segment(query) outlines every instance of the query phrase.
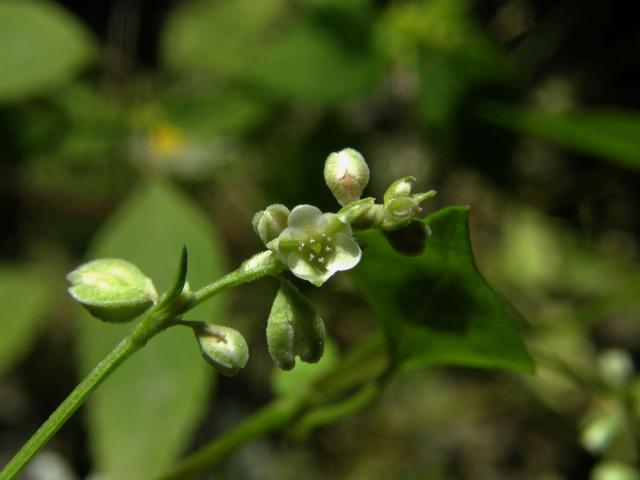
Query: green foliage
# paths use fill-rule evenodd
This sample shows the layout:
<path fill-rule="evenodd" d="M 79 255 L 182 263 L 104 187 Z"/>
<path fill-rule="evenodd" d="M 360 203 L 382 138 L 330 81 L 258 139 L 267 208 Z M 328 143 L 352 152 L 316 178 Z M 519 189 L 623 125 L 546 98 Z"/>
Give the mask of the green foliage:
<path fill-rule="evenodd" d="M 597 156 L 630 169 L 640 169 L 640 115 L 634 112 L 619 110 L 590 110 L 562 113 L 554 113 L 518 106 L 485 102 L 479 107 L 478 114 L 484 119 L 501 126 L 523 133 L 533 135 L 581 152 Z"/>
<path fill-rule="evenodd" d="M 130 479 L 155 477 L 171 464 L 186 445 L 203 412 L 214 373 L 201 359 L 191 333 L 185 329 L 179 329 L 155 337 L 142 351 L 136 354 L 102 385 L 91 400 L 88 415 L 92 451 L 98 471 L 113 478 Z M 160 292 L 171 286 L 180 249 L 186 244 L 190 253 L 189 282 L 194 285 L 201 285 L 221 275 L 226 269 L 222 247 L 203 214 L 168 185 L 151 181 L 142 185 L 125 203 L 98 235 L 90 251 L 90 258 L 117 256 L 133 262 L 150 275 Z M 78 343 L 81 365 L 85 372 L 92 368 L 124 335 L 129 328 L 103 323 L 84 315 L 78 323 Z M 193 317 L 209 321 L 220 318 L 224 314 L 219 302 L 211 301 L 192 310 Z"/>
<path fill-rule="evenodd" d="M 183 319 L 201 327 L 200 346 L 214 366 L 232 374 L 248 360 L 240 333 L 204 322 L 222 318 L 221 305 L 206 300 L 225 289 L 284 269 L 274 254 L 257 254 L 233 274 L 196 295 L 195 291 L 227 270 L 220 246 L 206 219 L 172 187 L 150 180 L 126 200 L 87 252 L 88 238 L 137 180 L 155 174 L 175 178 L 205 204 L 229 243 L 235 265 L 261 247 L 246 220 L 270 203 L 312 203 L 335 211 L 335 203 L 319 179 L 326 153 L 350 145 L 362 151 L 373 167 L 369 194 L 378 197 L 393 180 L 412 174 L 440 190 L 443 201 L 473 204 L 475 245 L 494 292 L 474 265 L 465 208 L 447 208 L 420 222 L 418 203 L 432 194 L 411 195 L 407 178 L 395 184 L 382 206 L 369 197 L 343 213 L 356 231 L 368 227 L 363 217 L 388 214 L 385 235 L 365 232 L 362 259 L 353 277 L 373 308 L 363 308 L 344 272 L 312 298 L 332 321 L 329 330 L 345 352 L 339 360 L 329 339 L 319 364 L 298 363 L 291 372 L 272 369 L 273 404 L 254 413 L 253 407 L 266 400 L 264 345 L 225 397 L 235 410 L 252 414 L 221 435 L 209 466 L 254 438 L 280 430 L 294 437 L 318 431 L 320 441 L 282 450 L 266 438 L 259 455 L 225 464 L 224 477 L 299 478 L 301 470 L 314 477 L 456 478 L 463 469 L 487 478 L 586 476 L 596 479 L 637 478 L 633 455 L 640 391 L 636 364 L 639 348 L 637 177 L 640 163 L 640 118 L 635 111 L 633 28 L 613 23 L 623 9 L 598 4 L 598 15 L 570 0 L 561 0 L 551 11 L 538 2 L 514 0 L 483 6 L 472 0 L 188 0 L 170 3 L 154 22 L 128 2 L 66 2 L 64 9 L 51 0 L 0 0 L 0 203 L 4 225 L 0 239 L 2 262 L 28 258 L 53 271 L 68 271 L 85 259 L 116 256 L 133 262 L 155 281 L 160 294 L 175 286 L 156 312 L 176 314 L 194 302 L 200 305 Z M 94 474 L 127 479 L 159 476 L 194 437 L 215 372 L 202 361 L 192 334 L 182 326 L 155 337 L 100 386 L 86 412 L 89 422 L 70 423 L 55 441 L 87 437 Z M 43 382 L 38 373 L 88 372 L 135 325 L 107 325 L 83 315 L 77 328 L 78 359 L 55 347 L 71 340 L 62 276 L 55 296 L 38 270 L 13 267 L 0 267 L 0 297 L 4 310 L 0 340 L 0 373 L 9 372 L 0 387 L 0 422 L 9 426 L 9 451 L 51 403 L 69 392 L 67 380 Z M 528 318 L 527 347 L 536 361 L 535 377 L 433 369 L 387 379 L 389 358 L 403 368 L 447 364 L 528 371 L 533 368 L 516 327 L 518 317 L 495 291 L 503 291 Z M 257 285 L 222 322 L 248 334 L 253 354 L 263 336 L 268 307 Z M 109 30 L 97 46 L 84 24 L 109 11 Z M 45 331 L 57 336 L 22 362 L 44 320 L 56 322 Z M 383 328 L 366 349 L 358 346 L 375 312 Z M 287 223 L 264 220 L 258 229 L 264 242 Z M 180 249 L 186 242 L 192 256 L 187 280 L 185 262 L 174 277 Z M 84 467 L 83 449 L 64 449 L 64 460 Z M 595 156 L 614 165 L 579 164 L 579 153 Z M 603 354 L 602 348 L 624 351 L 629 363 Z M 578 465 L 589 448 L 595 467 Z M 375 397 L 375 411 L 355 414 Z M 597 375 L 597 360 L 607 363 L 606 374 Z M 214 423 L 227 416 L 212 406 Z M 615 29 L 616 44 L 605 45 Z M 353 420 L 333 428 L 348 414 Z"/>
<path fill-rule="evenodd" d="M 0 3 L 0 43 L 3 47 L 0 51 L 0 103 L 10 101 L 20 100 L 32 95 L 45 92 L 67 81 L 90 62 L 95 57 L 95 49 L 87 32 L 81 24 L 63 10 L 49 2 L 26 0 L 6 0 Z"/>
<path fill-rule="evenodd" d="M 383 17 L 379 31 L 380 41 L 389 54 L 413 66 L 417 75 L 419 90 L 417 106 L 423 120 L 427 125 L 441 129 L 447 129 L 451 126 L 464 98 L 473 89 L 500 79 L 502 73 L 501 66 L 504 62 L 500 49 L 481 33 L 472 16 L 472 4 L 466 0 L 432 0 L 430 1 L 400 2 L 392 4 Z"/>
<path fill-rule="evenodd" d="M 204 72 L 217 77 L 231 78 L 257 86 L 274 98 L 321 105 L 333 105 L 363 96 L 373 88 L 380 72 L 378 59 L 367 49 L 368 37 L 358 38 L 357 49 L 335 38 L 334 34 L 306 18 L 293 26 L 287 15 L 286 3 L 279 0 L 258 0 L 210 1 L 203 0 L 186 4 L 171 18 L 163 35 L 162 50 L 165 64 L 173 71 Z"/>
<path fill-rule="evenodd" d="M 495 367 L 531 371 L 533 366 L 517 330 L 516 319 L 478 271 L 475 264 L 469 240 L 468 219 L 468 207 L 449 207 L 429 215 L 425 222 L 433 232 L 421 257 L 405 257 L 395 252 L 380 235 L 367 232 L 361 235 L 367 246 L 364 254 L 366 258 L 353 272 L 357 282 L 386 328 L 394 360 L 403 366 L 414 367 L 444 363 L 483 367 Z"/>
<path fill-rule="evenodd" d="M 170 18 L 162 37 L 162 53 L 165 64 L 174 71 L 206 72 L 222 76 L 235 76 L 244 73 L 263 51 L 265 40 L 268 36 L 268 27 L 283 13 L 285 5 L 281 0 L 199 0 L 184 3 Z"/>
<path fill-rule="evenodd" d="M 278 98 L 319 105 L 335 105 L 346 101 L 359 99 L 371 91 L 377 79 L 379 69 L 375 59 L 365 52 L 351 52 L 326 33 L 310 25 L 302 24 L 291 29 L 280 37 L 264 55 L 256 61 L 250 75 L 255 82 Z"/>
<path fill-rule="evenodd" d="M 4 306 L 0 321 L 2 334 L 0 336 L 0 375 L 8 369 L 28 351 L 46 313 L 47 303 L 50 298 L 50 287 L 39 273 L 26 266 L 21 267 L 0 265 L 0 305 Z"/>

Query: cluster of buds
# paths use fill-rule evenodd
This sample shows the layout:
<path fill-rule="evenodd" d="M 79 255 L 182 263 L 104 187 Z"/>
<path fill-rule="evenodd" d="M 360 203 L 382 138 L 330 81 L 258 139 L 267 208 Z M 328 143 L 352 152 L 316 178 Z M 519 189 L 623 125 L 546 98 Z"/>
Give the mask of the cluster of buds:
<path fill-rule="evenodd" d="M 338 212 L 338 216 L 358 230 L 371 229 L 376 229 L 387 232 L 401 229 L 411 224 L 422 211 L 420 203 L 437 195 L 434 189 L 423 193 L 412 194 L 412 189 L 416 179 L 410 176 L 394 181 L 383 196 L 383 204 L 376 203 L 374 198 L 370 197 L 357 200 L 345 206 Z"/>
<path fill-rule="evenodd" d="M 290 210 L 285 205 L 275 204 L 256 214 L 252 222 L 255 231 L 262 241 L 296 277 L 320 286 L 338 271 L 348 270 L 356 266 L 362 257 L 361 248 L 353 237 L 353 230 L 376 229 L 383 231 L 394 248 L 408 254 L 421 253 L 429 232 L 423 223 L 414 219 L 421 212 L 420 203 L 436 194 L 434 190 L 424 193 L 412 194 L 415 178 L 407 177 L 394 181 L 385 193 L 382 204 L 376 204 L 374 197 L 360 199 L 369 181 L 369 168 L 361 153 L 349 148 L 329 155 L 324 165 L 324 177 L 327 185 L 342 208 L 336 213 L 322 213 L 316 206 L 300 205 Z M 267 341 L 270 354 L 277 365 L 285 371 L 294 367 L 296 354 L 305 362 L 316 362 L 322 355 L 325 329 L 322 320 L 298 290 L 286 280 L 281 279 L 281 285 L 273 305 L 267 328 Z"/>
<path fill-rule="evenodd" d="M 324 213 L 315 206 L 299 205 L 290 210 L 285 205 L 274 204 L 257 213 L 252 220 L 254 230 L 268 250 L 243 263 L 239 270 L 246 280 L 258 274 L 258 266 L 275 265 L 278 272 L 286 266 L 295 276 L 319 287 L 337 272 L 351 269 L 361 261 L 362 250 L 353 236 L 353 230 L 376 229 L 382 231 L 392 246 L 403 253 L 414 254 L 421 252 L 429 233 L 424 224 L 415 218 L 421 213 L 420 203 L 434 196 L 436 191 L 412 194 L 415 177 L 406 177 L 393 182 L 384 195 L 382 204 L 376 203 L 374 197 L 360 198 L 369 181 L 369 168 L 362 155 L 351 148 L 329 154 L 324 167 L 325 181 L 342 208 L 336 213 Z M 174 287 L 160 299 L 151 281 L 135 266 L 123 260 L 109 259 L 94 261 L 80 267 L 69 274 L 70 294 L 96 317 L 108 322 L 123 322 L 131 320 L 153 306 L 178 323 L 189 326 L 194 330 L 203 356 L 223 375 L 235 375 L 248 361 L 248 346 L 241 333 L 229 327 L 181 320 L 181 315 L 188 310 L 194 299 L 186 281 L 186 254 L 185 250 Z M 267 324 L 267 343 L 270 354 L 278 367 L 287 371 L 294 367 L 296 356 L 306 362 L 317 362 L 323 354 L 325 333 L 324 323 L 309 302 L 293 284 L 279 276 L 280 287 L 275 298 Z"/>
<path fill-rule="evenodd" d="M 280 204 L 272 205 L 254 215 L 253 227 L 267 248 L 274 252 L 295 276 L 320 286 L 336 272 L 353 268 L 361 259 L 361 250 L 352 235 L 353 230 L 378 229 L 385 233 L 394 247 L 398 244 L 393 239 L 410 236 L 416 239 L 410 253 L 420 252 L 429 233 L 424 225 L 414 220 L 422 211 L 419 204 L 437 194 L 434 190 L 416 194 L 412 192 L 416 178 L 408 176 L 393 182 L 384 194 L 383 203 L 378 205 L 373 197 L 360 198 L 369 181 L 369 168 L 361 153 L 348 148 L 329 155 L 325 163 L 324 174 L 326 183 L 342 207 L 336 214 L 324 213 L 311 205 L 300 205 L 291 210 Z"/>

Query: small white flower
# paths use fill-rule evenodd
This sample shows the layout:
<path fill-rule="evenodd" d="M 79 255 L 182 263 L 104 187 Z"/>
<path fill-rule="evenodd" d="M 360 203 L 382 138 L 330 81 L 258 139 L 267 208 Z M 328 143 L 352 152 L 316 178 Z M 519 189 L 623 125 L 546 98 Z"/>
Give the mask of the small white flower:
<path fill-rule="evenodd" d="M 359 262 L 362 253 L 358 245 L 353 238 L 350 226 L 340 220 L 336 214 L 330 213 L 323 213 L 316 207 L 309 205 L 299 205 L 292 210 L 288 218 L 287 226 L 278 237 L 267 244 L 268 248 L 276 253 L 279 257 L 290 269 L 295 276 L 308 281 L 317 286 L 321 285 L 336 272 L 352 269 Z"/>

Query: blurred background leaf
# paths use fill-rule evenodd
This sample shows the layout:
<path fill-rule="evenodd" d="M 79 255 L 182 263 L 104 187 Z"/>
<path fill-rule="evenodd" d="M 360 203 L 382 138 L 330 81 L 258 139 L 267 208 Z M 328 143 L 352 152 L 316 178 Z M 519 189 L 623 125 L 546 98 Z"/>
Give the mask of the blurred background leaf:
<path fill-rule="evenodd" d="M 46 2 L 6 0 L 0 4 L 0 44 L 4 46 L 0 51 L 0 102 L 17 101 L 32 95 L 52 90 L 67 81 L 95 58 L 96 50 L 89 34 L 81 23 L 76 20 L 64 10 L 52 3 Z"/>
<path fill-rule="evenodd" d="M 47 281 L 43 278 L 42 273 L 29 266 L 9 265 L 0 265 L 0 303 L 3 307 L 2 318 L 0 322 L 2 333 L 0 337 L 0 375 L 6 371 L 28 351 L 32 344 L 46 315 L 51 292 Z"/>
<path fill-rule="evenodd" d="M 630 169 L 640 169 L 640 115 L 636 112 L 620 110 L 591 110 L 572 112 L 547 112 L 526 107 L 494 103 L 483 103 L 478 108 L 478 114 L 483 118 L 500 126 L 550 141 L 571 149 L 592 155 Z"/>
<path fill-rule="evenodd" d="M 111 478 L 131 479 L 156 477 L 168 467 L 185 447 L 204 412 L 215 373 L 201 358 L 192 333 L 186 329 L 173 329 L 156 337 L 141 351 L 137 353 L 106 381 L 90 400 L 88 414 L 91 443 L 97 471 Z M 169 287 L 174 275 L 182 245 L 186 245 L 190 255 L 189 282 L 195 288 L 223 274 L 226 268 L 226 256 L 220 241 L 203 214 L 171 186 L 157 181 L 150 181 L 141 185 L 99 233 L 91 249 L 90 258 L 123 258 L 135 264 L 152 279 L 160 293 Z M 78 320 L 78 346 L 82 371 L 87 372 L 97 364 L 130 329 L 130 325 L 105 324 L 85 314 Z M 212 301 L 198 307 L 189 314 L 195 319 L 218 322 L 225 317 L 220 301 Z"/>

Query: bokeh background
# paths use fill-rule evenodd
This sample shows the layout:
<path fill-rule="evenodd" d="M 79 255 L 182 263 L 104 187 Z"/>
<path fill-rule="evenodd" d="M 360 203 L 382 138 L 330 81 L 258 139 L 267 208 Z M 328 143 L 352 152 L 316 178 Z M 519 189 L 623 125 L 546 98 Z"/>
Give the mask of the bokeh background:
<path fill-rule="evenodd" d="M 161 289 L 171 279 L 182 243 L 191 244 L 191 285 L 204 285 L 263 247 L 251 229 L 252 214 L 270 203 L 310 203 L 332 212 L 337 206 L 321 177 L 327 154 L 350 145 L 365 154 L 373 174 L 366 194 L 379 197 L 393 179 L 414 174 L 419 190 L 438 189 L 438 197 L 425 206 L 425 213 L 453 204 L 471 205 L 471 235 L 478 265 L 492 285 L 521 313 L 526 343 L 537 364 L 536 375 L 447 367 L 414 370 L 397 377 L 379 398 L 363 410 L 304 435 L 268 435 L 233 454 L 215 470 L 216 478 L 277 479 L 638 479 L 637 448 L 640 396 L 633 365 L 640 355 L 640 216 L 640 31 L 632 2 L 516 0 L 159 0 L 0 1 L 0 463 L 4 464 L 82 377 L 127 330 L 84 317 L 66 295 L 64 275 L 86 259 L 115 252 L 139 259 Z M 104 384 L 104 393 L 73 417 L 23 475 L 27 479 L 150 478 L 271 400 L 278 391 L 264 341 L 264 325 L 276 286 L 265 281 L 233 291 L 195 315 L 235 325 L 249 339 L 252 359 L 237 379 L 215 379 L 186 332 L 166 340 L 132 370 Z M 327 323 L 333 356 L 339 356 L 364 335 L 381 327 L 346 274 L 317 289 L 304 289 Z"/>

